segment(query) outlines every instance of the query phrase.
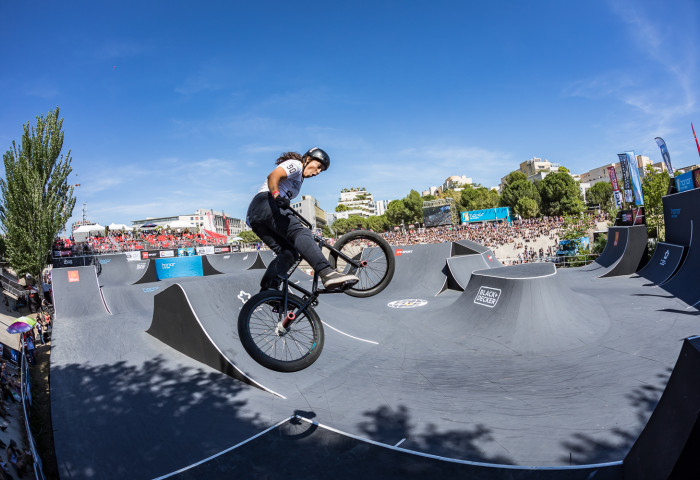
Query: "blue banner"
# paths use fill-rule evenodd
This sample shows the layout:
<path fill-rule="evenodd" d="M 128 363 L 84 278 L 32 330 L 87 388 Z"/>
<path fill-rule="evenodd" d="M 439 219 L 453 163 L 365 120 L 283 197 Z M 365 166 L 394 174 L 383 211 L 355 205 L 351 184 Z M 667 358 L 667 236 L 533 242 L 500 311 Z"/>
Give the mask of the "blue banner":
<path fill-rule="evenodd" d="M 461 219 L 462 223 L 478 222 L 502 220 L 511 221 L 510 207 L 500 207 L 498 208 L 470 211 L 461 212 Z"/>
<path fill-rule="evenodd" d="M 690 171 L 675 177 L 677 191 L 680 192 L 691 190 L 694 188 L 693 176 L 693 172 Z"/>
<path fill-rule="evenodd" d="M 655 140 L 660 149 L 664 162 L 666 166 L 669 177 L 672 178 L 674 177 L 674 173 L 669 152 L 666 145 L 664 141 L 661 137 L 656 137 Z"/>
<path fill-rule="evenodd" d="M 618 154 L 618 158 L 620 163 L 622 177 L 623 183 L 624 197 L 624 201 L 628 203 L 633 201 L 633 196 L 632 189 L 629 172 L 629 168 L 626 154 Z M 636 166 L 636 160 L 635 163 Z"/>
<path fill-rule="evenodd" d="M 625 152 L 628 161 L 628 165 L 634 193 L 635 198 L 635 202 L 637 206 L 643 206 L 644 202 L 642 190 L 641 185 L 641 181 L 636 159 L 634 152 Z"/>
<path fill-rule="evenodd" d="M 158 279 L 185 277 L 198 276 L 203 276 L 203 270 L 202 261 L 200 256 L 193 256 L 191 257 L 178 257 L 158 259 L 155 260 Z"/>

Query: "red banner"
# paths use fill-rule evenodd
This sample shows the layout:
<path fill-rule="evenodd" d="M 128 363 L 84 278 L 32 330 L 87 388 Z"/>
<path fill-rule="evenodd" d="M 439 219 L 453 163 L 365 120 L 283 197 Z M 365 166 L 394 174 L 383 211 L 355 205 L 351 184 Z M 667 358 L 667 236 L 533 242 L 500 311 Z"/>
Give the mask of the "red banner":
<path fill-rule="evenodd" d="M 617 182 L 616 172 L 614 166 L 608 167 L 611 183 L 613 190 L 613 195 L 618 209 L 622 207 L 621 194 L 619 190 L 618 181 Z"/>

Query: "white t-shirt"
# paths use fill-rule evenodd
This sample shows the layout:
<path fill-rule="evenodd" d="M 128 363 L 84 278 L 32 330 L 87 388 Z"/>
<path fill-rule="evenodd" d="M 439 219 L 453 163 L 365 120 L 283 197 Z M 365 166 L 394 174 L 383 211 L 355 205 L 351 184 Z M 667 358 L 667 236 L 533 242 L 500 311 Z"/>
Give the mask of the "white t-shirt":
<path fill-rule="evenodd" d="M 291 200 L 298 195 L 303 181 L 303 167 L 301 162 L 297 160 L 291 159 L 283 162 L 277 167 L 283 167 L 287 174 L 287 178 L 281 180 L 278 186 L 280 194 L 286 196 Z M 267 179 L 265 181 L 258 191 L 258 193 L 270 191 L 268 186 Z"/>

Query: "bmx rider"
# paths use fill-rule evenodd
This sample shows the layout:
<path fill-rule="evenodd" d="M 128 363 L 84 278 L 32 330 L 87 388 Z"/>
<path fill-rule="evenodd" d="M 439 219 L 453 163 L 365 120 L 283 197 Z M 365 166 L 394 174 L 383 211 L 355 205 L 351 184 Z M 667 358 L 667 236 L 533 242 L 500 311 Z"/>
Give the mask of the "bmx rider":
<path fill-rule="evenodd" d="M 332 269 L 310 231 L 293 214 L 290 209 L 290 201 L 298 195 L 304 179 L 315 176 L 329 168 L 330 159 L 327 153 L 319 148 L 312 148 L 302 156 L 295 152 L 288 152 L 281 155 L 276 162 L 277 167 L 270 173 L 249 206 L 246 221 L 253 231 L 277 255 L 268 267 L 261 281 L 261 290 L 279 289 L 282 278 L 286 278 L 289 270 L 298 260 L 300 255 L 318 273 L 325 288 L 330 290 L 354 285 L 360 280 L 354 275 L 342 274 Z"/>

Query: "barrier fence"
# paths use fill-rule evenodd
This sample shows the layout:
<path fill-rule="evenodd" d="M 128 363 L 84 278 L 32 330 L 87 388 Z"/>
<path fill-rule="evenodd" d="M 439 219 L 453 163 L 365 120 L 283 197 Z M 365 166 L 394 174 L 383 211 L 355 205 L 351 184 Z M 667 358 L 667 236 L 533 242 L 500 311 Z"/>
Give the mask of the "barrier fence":
<path fill-rule="evenodd" d="M 27 358 L 26 359 L 24 343 L 20 351 L 20 373 L 21 395 L 21 401 L 23 412 L 25 427 L 30 450 L 32 458 L 32 465 L 36 480 L 46 480 L 43 471 L 43 466 L 30 426 L 30 412 L 32 400 L 31 397 L 31 379 L 29 374 Z"/>

